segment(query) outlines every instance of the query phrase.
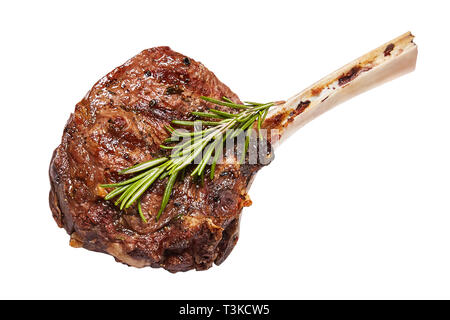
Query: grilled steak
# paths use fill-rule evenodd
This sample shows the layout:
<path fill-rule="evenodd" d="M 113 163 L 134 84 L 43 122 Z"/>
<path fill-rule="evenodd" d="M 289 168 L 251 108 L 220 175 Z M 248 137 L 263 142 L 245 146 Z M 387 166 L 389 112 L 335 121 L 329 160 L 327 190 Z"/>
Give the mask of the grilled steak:
<path fill-rule="evenodd" d="M 191 111 L 205 111 L 214 106 L 200 99 L 200 95 L 218 98 L 225 96 L 239 103 L 239 98 L 211 72 L 199 63 L 164 46 L 145 50 L 99 80 L 88 93 L 76 106 L 65 127 L 61 143 L 54 152 L 50 166 L 50 205 L 55 221 L 71 235 L 70 245 L 110 254 L 118 261 L 136 267 L 162 267 L 172 272 L 209 269 L 213 263 L 220 264 L 228 256 L 238 239 L 240 213 L 243 207 L 252 204 L 246 193 L 253 177 L 262 165 L 239 164 L 234 155 L 228 155 L 224 163 L 217 165 L 213 181 L 206 177 L 202 182 L 189 176 L 176 182 L 170 201 L 160 219 L 156 221 L 155 217 L 160 206 L 167 178 L 156 183 L 142 196 L 142 209 L 149 223 L 142 222 L 135 205 L 122 212 L 112 202 L 103 199 L 107 191 L 98 185 L 104 183 L 113 183 L 126 179 L 117 172 L 138 163 L 163 155 L 160 145 L 170 134 L 165 128 L 173 119 L 194 120 Z M 236 112 L 225 107 L 219 107 L 224 111 Z"/>

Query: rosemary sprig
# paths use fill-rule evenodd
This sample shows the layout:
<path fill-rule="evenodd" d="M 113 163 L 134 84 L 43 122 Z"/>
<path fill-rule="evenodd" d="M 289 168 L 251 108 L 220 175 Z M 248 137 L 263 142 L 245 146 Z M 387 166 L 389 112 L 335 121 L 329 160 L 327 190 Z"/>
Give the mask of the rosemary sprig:
<path fill-rule="evenodd" d="M 162 149 L 172 149 L 171 155 L 167 157 L 162 157 L 138 164 L 120 171 L 120 175 L 139 173 L 135 176 L 122 182 L 110 184 L 102 184 L 101 187 L 113 189 L 104 197 L 108 200 L 118 197 L 115 203 L 122 210 L 128 208 L 137 201 L 139 215 L 143 221 L 147 222 L 142 211 L 140 199 L 144 192 L 158 179 L 169 177 L 156 219 L 159 219 L 169 201 L 173 187 L 179 174 L 184 178 L 186 167 L 192 164 L 197 157 L 202 157 L 189 175 L 199 177 L 202 181 L 207 164 L 211 166 L 210 180 L 214 178 L 215 167 L 219 158 L 223 151 L 225 141 L 237 137 L 240 133 L 245 133 L 245 143 L 240 162 L 244 161 L 255 121 L 259 131 L 268 111 L 275 103 L 268 103 L 264 104 L 252 102 L 247 102 L 243 104 L 238 104 L 225 97 L 219 100 L 208 97 L 200 97 L 204 100 L 214 104 L 239 110 L 238 114 L 226 112 L 216 109 L 209 109 L 209 112 L 191 112 L 195 116 L 212 120 L 183 121 L 179 120 L 172 121 L 173 125 L 193 127 L 199 124 L 208 128 L 199 131 L 187 132 L 169 126 L 165 128 L 171 133 L 171 137 L 165 140 L 166 144 L 174 143 L 185 137 L 188 141 L 178 145 L 161 145 Z"/>

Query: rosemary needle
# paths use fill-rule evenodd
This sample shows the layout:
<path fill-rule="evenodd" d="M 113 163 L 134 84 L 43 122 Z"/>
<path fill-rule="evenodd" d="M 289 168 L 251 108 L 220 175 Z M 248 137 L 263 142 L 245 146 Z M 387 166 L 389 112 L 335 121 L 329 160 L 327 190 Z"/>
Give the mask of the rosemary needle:
<path fill-rule="evenodd" d="M 160 158 L 141 163 L 134 166 L 128 168 L 119 172 L 119 174 L 128 174 L 137 172 L 142 171 L 149 168 L 153 167 L 164 162 L 169 159 L 163 157 L 161 158 Z"/>
<path fill-rule="evenodd" d="M 147 222 L 147 221 L 142 211 L 141 204 L 141 199 L 139 199 L 138 202 L 138 211 L 141 218 L 146 224 Z"/>
<path fill-rule="evenodd" d="M 156 217 L 156 221 L 157 220 L 159 219 L 167 204 L 169 200 L 172 190 L 172 189 L 177 177 L 178 171 L 175 174 L 171 175 L 166 186 L 166 187 L 161 204 L 160 208 Z"/>

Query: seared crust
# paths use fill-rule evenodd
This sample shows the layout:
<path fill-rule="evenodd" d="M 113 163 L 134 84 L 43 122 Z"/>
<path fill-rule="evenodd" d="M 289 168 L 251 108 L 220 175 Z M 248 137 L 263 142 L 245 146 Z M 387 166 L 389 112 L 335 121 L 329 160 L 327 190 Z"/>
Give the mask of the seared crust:
<path fill-rule="evenodd" d="M 200 63 L 173 51 L 167 47 L 158 47 L 143 51 L 101 79 L 76 106 L 65 127 L 61 143 L 55 151 L 50 164 L 50 205 L 55 221 L 71 235 L 71 245 L 110 254 L 118 261 L 137 267 L 162 267 L 172 272 L 194 269 L 203 270 L 220 263 L 228 256 L 238 239 L 240 213 L 245 204 L 247 188 L 259 165 L 239 165 L 233 157 L 217 167 L 214 180 L 206 179 L 203 185 L 189 177 L 176 183 L 169 204 L 157 223 L 154 218 L 159 208 L 166 180 L 156 182 L 142 198 L 142 207 L 148 220 L 148 225 L 141 220 L 134 206 L 122 213 L 112 202 L 103 200 L 106 191 L 99 187 L 99 183 L 113 183 L 125 178 L 116 174 L 120 170 L 140 162 L 161 156 L 160 145 L 169 135 L 164 126 L 174 119 L 192 119 L 190 111 L 206 110 L 213 106 L 198 98 L 203 95 L 218 98 L 226 96 L 238 103 L 240 99 Z"/>

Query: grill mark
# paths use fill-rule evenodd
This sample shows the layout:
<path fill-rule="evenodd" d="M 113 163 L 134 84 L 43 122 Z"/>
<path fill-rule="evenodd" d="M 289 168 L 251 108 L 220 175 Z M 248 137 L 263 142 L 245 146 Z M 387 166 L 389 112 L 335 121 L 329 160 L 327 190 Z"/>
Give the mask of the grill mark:
<path fill-rule="evenodd" d="M 395 46 L 395 45 L 391 43 L 389 44 L 388 44 L 384 51 L 384 56 L 389 56 L 394 48 Z"/>
<path fill-rule="evenodd" d="M 338 80 L 338 82 L 339 86 L 343 86 L 347 84 L 358 76 L 362 70 L 360 66 L 355 66 L 348 72 L 342 75 Z"/>

